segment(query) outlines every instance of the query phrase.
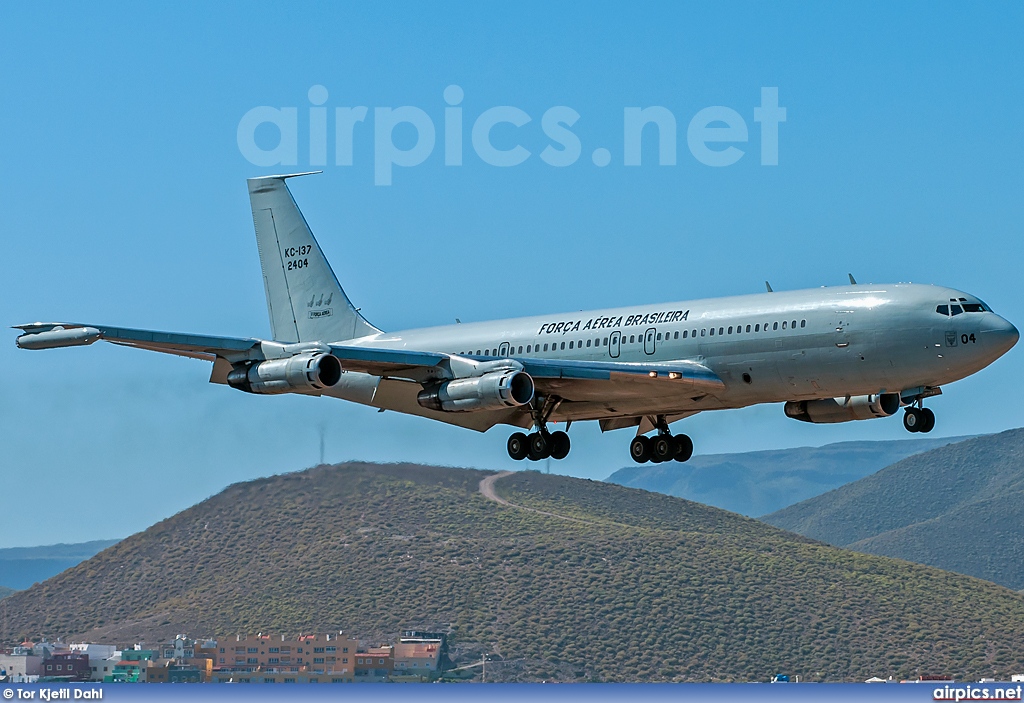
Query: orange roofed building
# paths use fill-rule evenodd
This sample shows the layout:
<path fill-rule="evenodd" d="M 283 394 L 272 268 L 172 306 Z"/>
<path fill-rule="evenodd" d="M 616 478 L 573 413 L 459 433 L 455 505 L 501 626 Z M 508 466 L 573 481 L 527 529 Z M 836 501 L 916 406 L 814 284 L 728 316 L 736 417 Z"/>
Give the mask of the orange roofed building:
<path fill-rule="evenodd" d="M 281 635 L 259 635 L 253 636 L 238 636 L 227 638 L 219 638 L 213 665 L 212 680 L 216 682 L 228 681 L 261 683 L 282 682 L 337 683 L 354 681 L 355 672 L 355 659 L 359 641 L 340 634 L 310 634 L 291 638 Z"/>

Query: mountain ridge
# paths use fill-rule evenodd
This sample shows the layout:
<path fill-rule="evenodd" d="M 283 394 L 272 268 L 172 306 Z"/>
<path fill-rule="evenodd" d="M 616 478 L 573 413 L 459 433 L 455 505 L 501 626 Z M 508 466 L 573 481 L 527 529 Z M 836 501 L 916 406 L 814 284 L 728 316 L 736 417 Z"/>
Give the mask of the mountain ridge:
<path fill-rule="evenodd" d="M 971 439 L 912 456 L 865 478 L 763 517 L 764 522 L 837 546 L 927 564 L 997 582 L 1015 590 L 1024 589 L 1024 529 L 1024 432 L 1024 428 Z"/>
<path fill-rule="evenodd" d="M 22 590 L 37 582 L 41 582 L 93 556 L 104 549 L 117 543 L 120 540 L 95 540 L 81 543 L 63 543 L 30 547 L 0 548 L 0 587 L 5 587 L 15 590 Z"/>
<path fill-rule="evenodd" d="M 606 483 L 526 471 L 494 479 L 493 490 L 508 506 L 482 495 L 480 484 L 494 472 L 401 464 L 351 464 L 329 466 L 238 484 L 125 540 L 60 575 L 4 600 L 0 639 L 14 640 L 27 634 L 121 641 L 154 641 L 181 633 L 215 637 L 238 632 L 350 631 L 375 640 L 408 628 L 445 629 L 457 651 L 496 654 L 520 664 L 495 670 L 497 680 L 683 681 L 760 680 L 773 671 L 799 672 L 804 680 L 861 680 L 873 675 L 909 677 L 941 670 L 959 678 L 1003 675 L 1024 668 L 1024 597 L 993 584 L 927 567 L 837 549 L 736 514 L 676 498 Z"/>
<path fill-rule="evenodd" d="M 684 464 L 673 462 L 628 466 L 614 472 L 605 480 L 612 483 L 663 493 L 711 505 L 752 517 L 768 514 L 869 475 L 908 456 L 962 440 L 967 437 L 950 437 L 876 441 L 849 441 L 820 446 L 694 456 Z"/>

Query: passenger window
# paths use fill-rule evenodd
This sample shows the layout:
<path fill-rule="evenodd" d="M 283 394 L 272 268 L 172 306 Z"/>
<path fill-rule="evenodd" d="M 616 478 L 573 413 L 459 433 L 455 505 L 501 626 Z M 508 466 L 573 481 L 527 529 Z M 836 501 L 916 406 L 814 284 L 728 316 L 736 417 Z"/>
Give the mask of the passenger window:
<path fill-rule="evenodd" d="M 715 328 L 710 328 L 710 336 L 714 336 L 715 334 Z"/>
<path fill-rule="evenodd" d="M 608 338 L 606 337 L 604 338 L 603 339 L 602 346 L 607 346 L 608 344 Z"/>
<path fill-rule="evenodd" d="M 759 332 L 760 330 L 760 326 L 759 324 L 755 324 L 754 329 L 755 332 Z"/>
<path fill-rule="evenodd" d="M 569 348 L 570 350 L 573 349 L 573 341 L 570 341 L 569 344 Z"/>
<path fill-rule="evenodd" d="M 658 340 L 656 341 L 661 341 L 662 339 L 662 335 L 661 333 L 657 333 L 656 339 Z"/>
<path fill-rule="evenodd" d="M 778 330 L 779 324 L 780 323 L 777 322 L 773 323 L 773 330 Z"/>
<path fill-rule="evenodd" d="M 806 326 L 806 320 L 801 320 L 801 322 L 800 327 L 803 328 Z"/>
<path fill-rule="evenodd" d="M 791 329 L 795 329 L 797 325 L 797 324 L 796 320 L 792 320 L 791 323 Z"/>
<path fill-rule="evenodd" d="M 548 344 L 544 344 L 543 347 L 543 351 L 546 352 L 548 351 Z"/>
<path fill-rule="evenodd" d="M 751 325 L 747 324 L 749 325 L 746 325 L 746 330 L 744 330 L 748 333 L 751 332 Z"/>
<path fill-rule="evenodd" d="M 783 330 L 787 329 L 787 322 L 785 321 L 784 320 L 782 324 L 782 328 Z"/>
<path fill-rule="evenodd" d="M 565 350 L 566 346 L 566 344 L 565 342 L 561 342 L 561 350 Z"/>
<path fill-rule="evenodd" d="M 701 329 L 701 337 L 704 337 L 705 335 L 706 329 Z"/>
<path fill-rule="evenodd" d="M 518 347 L 518 352 L 516 353 L 522 354 L 523 352 L 523 347 L 521 346 Z"/>
<path fill-rule="evenodd" d="M 952 317 L 961 314 L 963 310 L 960 305 L 951 305 L 950 308 Z"/>
<path fill-rule="evenodd" d="M 728 329 L 728 334 L 732 334 L 733 332 L 733 326 L 729 326 Z"/>
<path fill-rule="evenodd" d="M 481 350 L 476 350 L 476 355 L 481 355 Z"/>
<path fill-rule="evenodd" d="M 527 345 L 526 350 L 527 353 L 530 353 L 531 351 L 531 345 Z"/>

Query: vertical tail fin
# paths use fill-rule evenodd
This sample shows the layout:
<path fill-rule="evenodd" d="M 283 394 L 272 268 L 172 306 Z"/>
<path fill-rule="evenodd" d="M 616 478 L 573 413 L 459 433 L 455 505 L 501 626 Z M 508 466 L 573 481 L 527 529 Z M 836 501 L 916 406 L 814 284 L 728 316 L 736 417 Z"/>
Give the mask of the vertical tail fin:
<path fill-rule="evenodd" d="M 285 179 L 302 174 L 254 178 L 247 181 L 264 281 L 273 340 L 287 342 L 322 341 L 329 342 L 345 340 L 381 332 L 360 315 L 344 292 L 287 187 Z"/>

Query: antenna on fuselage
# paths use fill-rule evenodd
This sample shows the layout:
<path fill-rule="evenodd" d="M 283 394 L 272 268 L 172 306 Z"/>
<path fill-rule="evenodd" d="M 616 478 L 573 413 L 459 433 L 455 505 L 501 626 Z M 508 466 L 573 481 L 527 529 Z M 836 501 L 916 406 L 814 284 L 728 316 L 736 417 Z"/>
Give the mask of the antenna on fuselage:
<path fill-rule="evenodd" d="M 848 273 L 849 280 L 851 285 L 857 285 L 857 283 L 852 273 Z"/>
<path fill-rule="evenodd" d="M 765 284 L 767 292 L 772 293 L 774 292 L 769 282 L 766 279 Z"/>

